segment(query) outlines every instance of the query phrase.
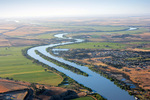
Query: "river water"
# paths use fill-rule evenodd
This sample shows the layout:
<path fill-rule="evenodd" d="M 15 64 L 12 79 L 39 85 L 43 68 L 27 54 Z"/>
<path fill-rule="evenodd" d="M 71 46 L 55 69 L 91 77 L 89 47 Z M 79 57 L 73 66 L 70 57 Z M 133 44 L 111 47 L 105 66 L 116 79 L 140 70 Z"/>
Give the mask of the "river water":
<path fill-rule="evenodd" d="M 62 72 L 68 76 L 75 80 L 79 83 L 82 84 L 87 87 L 91 88 L 94 92 L 98 93 L 104 97 L 109 100 L 134 100 L 134 97 L 129 95 L 127 91 L 123 90 L 118 87 L 112 82 L 108 79 L 107 79 L 99 74 L 98 74 L 95 72 L 94 72 L 87 68 L 89 67 L 82 66 L 72 62 L 70 62 L 58 57 L 56 57 L 50 54 L 46 51 L 46 48 L 51 47 L 62 45 L 68 44 L 72 44 L 78 42 L 82 42 L 85 40 L 78 39 L 77 38 L 75 42 L 69 42 L 63 43 L 53 44 L 42 46 L 34 47 L 28 50 L 28 55 L 29 55 L 35 59 L 40 61 L 41 62 L 50 66 L 51 67 L 53 67 L 59 71 Z M 85 72 L 90 75 L 88 77 L 81 75 L 76 74 L 68 70 L 58 66 L 44 59 L 35 53 L 35 50 L 37 50 L 43 54 L 59 61 L 67 64 L 77 68 Z M 58 34 L 54 36 L 60 38 L 64 39 L 62 37 L 68 33 L 63 33 L 65 34 Z M 129 29 L 131 30 L 135 30 L 136 28 Z"/>

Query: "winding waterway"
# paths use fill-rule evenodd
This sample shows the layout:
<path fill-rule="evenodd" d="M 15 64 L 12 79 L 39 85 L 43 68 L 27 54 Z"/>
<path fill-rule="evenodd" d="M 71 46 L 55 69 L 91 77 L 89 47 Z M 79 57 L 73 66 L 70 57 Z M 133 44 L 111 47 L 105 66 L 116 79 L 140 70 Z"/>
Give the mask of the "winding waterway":
<path fill-rule="evenodd" d="M 40 61 L 41 62 L 50 66 L 51 67 L 53 67 L 59 71 L 62 72 L 68 76 L 75 80 L 79 83 L 82 84 L 87 87 L 91 88 L 93 91 L 98 93 L 109 100 L 134 100 L 134 97 L 129 95 L 127 91 L 121 89 L 114 84 L 114 83 L 100 75 L 95 72 L 94 72 L 87 68 L 89 67 L 82 66 L 72 62 L 70 62 L 58 57 L 56 57 L 50 54 L 46 51 L 46 48 L 51 47 L 62 45 L 71 44 L 78 42 L 82 42 L 85 40 L 78 39 L 74 39 L 77 41 L 73 42 L 69 42 L 63 43 L 53 44 L 42 46 L 34 47 L 28 50 L 28 55 L 29 55 L 35 59 Z M 77 68 L 85 72 L 90 75 L 88 77 L 84 77 L 86 76 L 76 74 L 68 70 L 58 66 L 44 59 L 35 53 L 35 50 L 37 50 L 43 54 L 59 61 L 67 64 Z M 65 37 L 62 37 L 68 33 L 61 33 L 63 34 L 58 34 L 54 36 L 62 39 Z M 126 31 L 135 30 L 136 30 L 136 28 L 130 28 Z"/>

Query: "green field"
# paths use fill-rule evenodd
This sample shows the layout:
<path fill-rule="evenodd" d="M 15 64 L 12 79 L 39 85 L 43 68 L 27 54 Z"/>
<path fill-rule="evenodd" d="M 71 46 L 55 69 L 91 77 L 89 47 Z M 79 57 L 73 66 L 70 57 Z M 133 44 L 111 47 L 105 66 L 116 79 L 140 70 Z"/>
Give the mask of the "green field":
<path fill-rule="evenodd" d="M 60 27 L 64 28 L 73 29 L 84 30 L 82 29 L 89 30 L 97 30 L 104 31 L 108 31 L 121 30 L 126 29 L 129 27 L 119 26 L 106 26 L 98 25 L 94 26 L 90 25 L 86 25 L 84 26 L 80 25 L 66 26 L 64 25 Z"/>
<path fill-rule="evenodd" d="M 24 81 L 37 83 L 44 84 L 53 85 L 57 86 L 61 81 L 61 80 L 60 76 L 59 76 L 54 73 L 46 71 L 48 72 L 45 72 L 43 67 L 35 64 L 33 64 L 31 60 L 29 60 L 23 56 L 21 50 L 28 47 L 1 47 L 0 50 L 0 77 L 7 78 L 5 77 L 13 78 L 15 80 L 20 80 Z"/>
<path fill-rule="evenodd" d="M 138 29 L 133 31 L 131 30 L 132 31 L 127 31 L 115 32 L 108 32 L 111 34 L 139 34 L 150 31 L 146 28 L 138 28 Z"/>
<path fill-rule="evenodd" d="M 41 39 L 51 39 L 55 37 L 53 35 L 57 33 L 50 33 L 48 34 L 41 34 L 34 37 L 34 38 Z"/>
<path fill-rule="evenodd" d="M 76 36 L 80 35 L 78 36 L 83 35 L 90 35 L 92 39 L 93 38 L 99 38 L 103 35 L 107 35 L 105 36 L 110 35 L 114 35 L 129 34 L 139 34 L 150 31 L 146 28 L 138 28 L 137 30 L 131 31 L 125 31 L 111 32 L 86 32 L 76 33 L 74 32 L 73 34 L 69 34 L 66 36 L 71 37 Z M 97 27 L 96 29 L 104 31 L 108 31 L 121 30 L 126 28 L 128 27 L 116 27 L 112 26 L 106 27 L 99 26 L 99 28 Z M 95 28 L 91 28 L 89 29 L 93 29 Z"/>
<path fill-rule="evenodd" d="M 96 26 L 90 25 L 76 25 L 76 23 L 73 25 L 68 25 L 65 23 L 56 23 L 58 24 L 54 23 L 47 23 L 49 24 L 45 23 L 44 22 L 43 26 L 50 27 L 52 30 L 52 28 L 55 29 L 56 28 L 70 30 L 95 30 L 108 31 L 121 30 L 129 28 L 125 26 L 117 26 L 103 25 L 94 25 Z"/>
<path fill-rule="evenodd" d="M 150 44 L 150 42 L 128 42 L 131 44 Z"/>
<path fill-rule="evenodd" d="M 64 23 L 61 25 L 54 25 L 54 26 L 50 24 L 49 26 L 45 25 L 48 27 L 56 29 L 54 28 L 58 29 L 57 28 L 64 30 L 65 28 L 66 32 L 71 33 L 75 33 L 76 35 L 76 31 L 78 34 L 78 31 L 81 35 L 84 34 L 92 34 L 90 35 L 94 34 L 99 35 L 106 34 L 106 32 L 94 32 L 86 33 L 88 32 L 84 33 L 79 31 L 95 31 L 93 30 L 97 31 L 95 30 L 104 31 L 108 31 L 121 30 L 126 29 L 129 27 L 121 26 L 100 26 L 102 25 L 93 26 L 89 25 L 85 26 L 79 25 L 81 26 L 75 25 L 64 25 Z M 55 33 L 42 34 L 33 36 L 29 36 L 31 37 L 34 38 L 32 37 L 39 39 L 49 39 L 54 38 L 53 35 L 57 33 L 58 35 L 58 32 L 53 32 Z M 69 36 L 71 34 L 67 35 Z M 73 34 L 72 34 L 71 35 L 75 35 Z"/>
<path fill-rule="evenodd" d="M 87 96 L 88 97 L 84 97 L 73 99 L 71 100 L 95 100 L 91 97 Z"/>
<path fill-rule="evenodd" d="M 78 49 L 76 48 L 80 49 L 78 48 L 83 49 L 81 48 L 86 49 L 126 49 L 124 48 L 128 45 L 124 44 L 118 43 L 102 42 L 84 42 L 86 43 L 75 44 L 67 45 L 56 47 L 57 48 L 63 48 L 74 49 Z"/>

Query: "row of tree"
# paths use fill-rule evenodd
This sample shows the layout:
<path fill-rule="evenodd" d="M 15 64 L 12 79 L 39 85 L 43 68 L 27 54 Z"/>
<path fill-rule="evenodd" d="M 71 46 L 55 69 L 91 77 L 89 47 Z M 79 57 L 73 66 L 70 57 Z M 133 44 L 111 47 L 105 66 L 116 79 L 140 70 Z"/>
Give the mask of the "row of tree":
<path fill-rule="evenodd" d="M 80 74 L 86 76 L 88 76 L 88 74 L 84 72 L 79 69 L 64 63 L 58 61 L 54 59 L 44 55 L 45 54 L 40 53 L 39 51 L 35 50 L 36 54 L 37 54 L 43 58 L 59 66 L 69 70 L 75 73 Z"/>

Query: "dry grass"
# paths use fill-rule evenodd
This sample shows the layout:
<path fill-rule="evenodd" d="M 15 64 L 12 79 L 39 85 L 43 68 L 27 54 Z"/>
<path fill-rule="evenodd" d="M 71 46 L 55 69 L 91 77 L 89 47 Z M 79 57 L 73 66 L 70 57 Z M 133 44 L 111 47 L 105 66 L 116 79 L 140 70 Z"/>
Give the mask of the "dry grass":
<path fill-rule="evenodd" d="M 22 46 L 27 45 L 40 44 L 42 42 L 40 41 L 32 40 L 18 39 L 12 39 L 14 40 L 9 40 L 12 47 L 13 46 Z"/>
<path fill-rule="evenodd" d="M 89 65 L 98 65 L 107 66 L 107 68 L 99 67 L 99 69 L 111 72 L 119 72 L 124 73 L 129 76 L 131 81 L 133 81 L 133 82 L 138 84 L 138 85 L 144 89 L 150 89 L 150 76 L 149 78 L 150 74 L 150 65 L 147 69 L 135 68 L 130 68 L 124 67 L 121 69 L 116 68 L 108 65 L 100 61 L 97 61 L 97 59 L 111 58 L 109 57 L 101 57 L 97 58 L 83 59 L 82 60 L 74 59 L 71 60 L 75 60 L 79 62 L 86 63 L 87 65 L 85 66 L 89 67 L 93 67 Z M 128 72 L 124 70 L 126 70 L 131 70 Z M 138 70 L 139 69 L 141 70 Z"/>
<path fill-rule="evenodd" d="M 139 51 L 146 52 L 150 52 L 150 50 L 146 50 L 137 48 L 132 49 L 134 48 L 129 48 L 126 50 L 135 51 Z"/>
<path fill-rule="evenodd" d="M 11 91 L 23 89 L 27 88 L 28 87 L 23 85 L 29 85 L 29 83 L 17 82 L 11 80 L 1 79 L 0 80 L 0 93 Z"/>
<path fill-rule="evenodd" d="M 48 27 L 38 27 L 30 26 L 26 26 L 21 28 L 20 28 L 14 31 L 4 33 L 4 35 L 11 36 L 23 36 L 36 34 L 43 33 L 49 31 L 53 32 L 51 31 L 58 31 L 62 29 L 52 29 Z"/>
<path fill-rule="evenodd" d="M 131 80 L 135 83 L 136 83 L 141 87 L 144 89 L 150 89 L 150 76 L 149 78 L 150 74 L 149 69 L 134 68 L 125 68 L 127 67 L 123 68 L 131 71 L 129 72 L 123 72 L 128 75 L 129 75 Z M 139 69 L 141 70 L 136 70 Z M 149 67 L 150 69 L 150 66 Z"/>
<path fill-rule="evenodd" d="M 128 25 L 126 26 L 133 25 L 141 25 L 139 26 L 143 25 L 147 25 L 149 23 L 150 19 L 150 18 L 145 18 L 144 20 L 144 17 L 141 21 L 141 17 L 131 17 L 127 18 L 110 18 L 109 21 L 107 17 L 102 23 L 101 21 L 101 24 L 106 25 Z"/>
<path fill-rule="evenodd" d="M 0 30 L 0 33 L 8 31 L 6 30 Z"/>
<path fill-rule="evenodd" d="M 100 39 L 90 38 L 87 40 L 94 42 L 98 42 L 105 41 L 105 39 Z"/>
<path fill-rule="evenodd" d="M 1 84 L 1 81 L 0 83 L 0 93 L 6 92 L 10 90 L 9 89 L 5 87 Z"/>
<path fill-rule="evenodd" d="M 145 39 L 148 39 L 149 41 L 150 37 L 150 32 L 146 32 L 148 33 L 139 34 L 139 36 Z"/>
<path fill-rule="evenodd" d="M 40 44 L 43 42 L 36 40 L 22 39 L 9 39 L 1 38 L 0 36 L 0 46 L 22 46 L 26 45 L 24 46 L 29 45 Z"/>
<path fill-rule="evenodd" d="M 0 46 L 10 46 L 10 45 L 9 41 L 1 36 L 0 37 Z"/>
<path fill-rule="evenodd" d="M 7 30 L 11 29 L 15 29 L 16 27 L 17 26 L 6 24 L 8 25 L 0 25 L 0 29 L 2 29 L 6 31 Z"/>

